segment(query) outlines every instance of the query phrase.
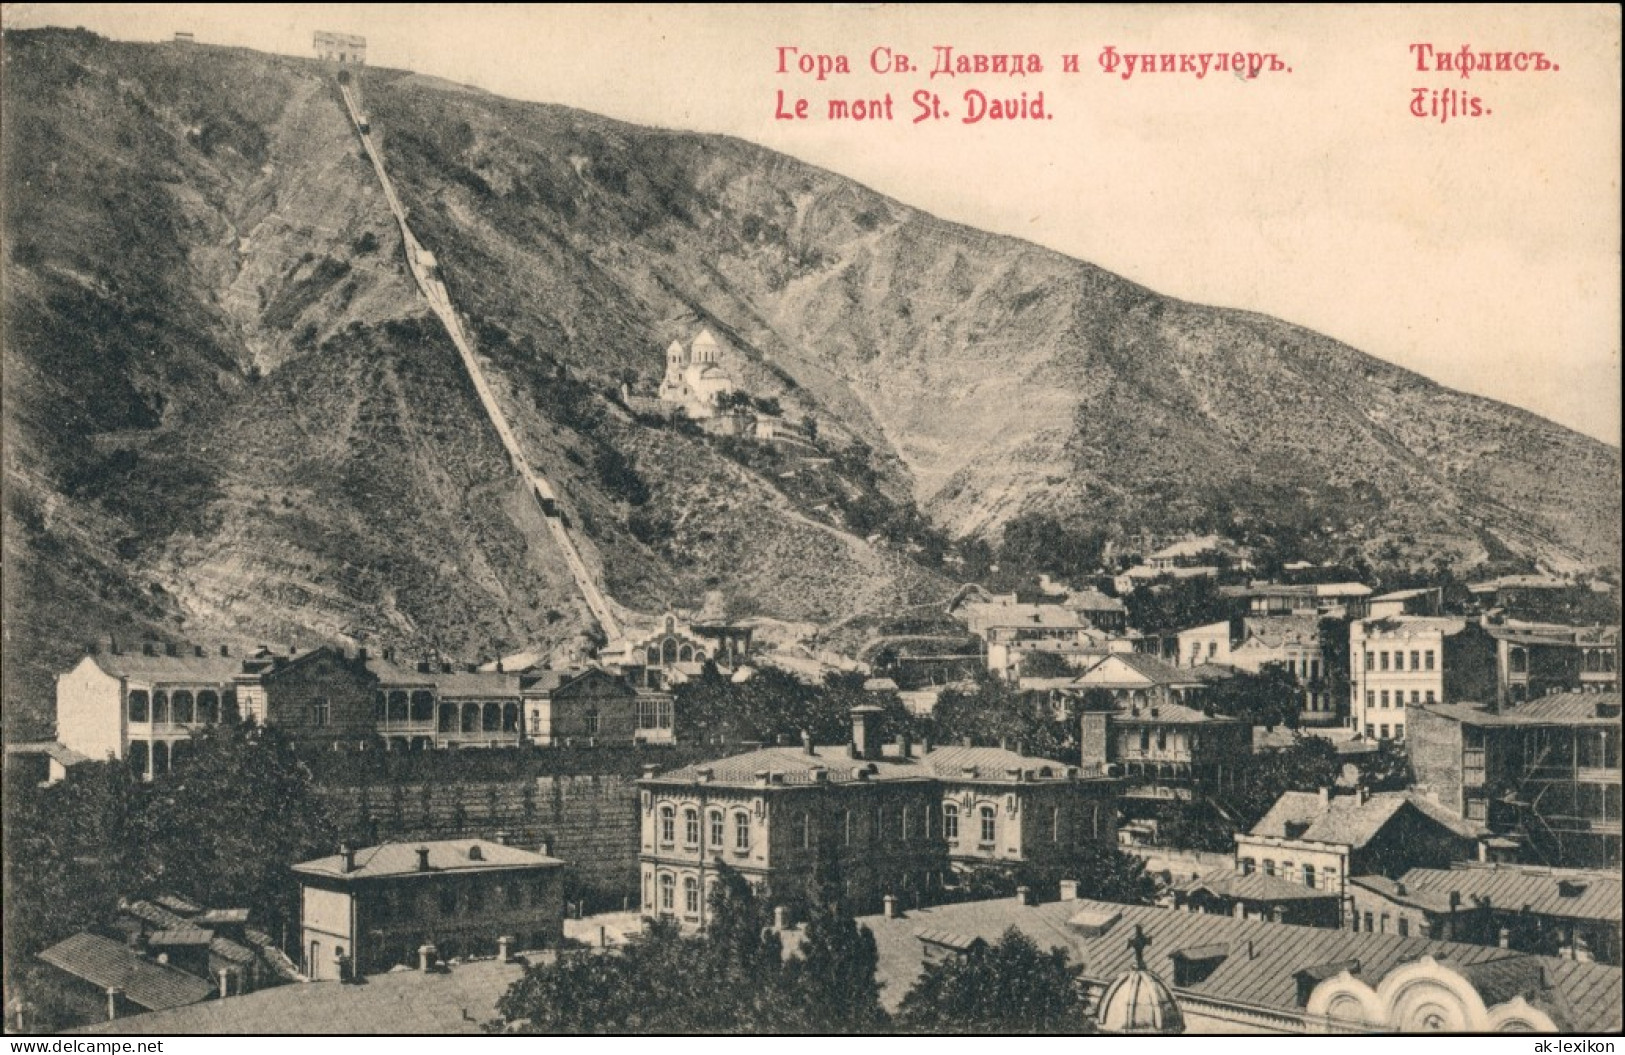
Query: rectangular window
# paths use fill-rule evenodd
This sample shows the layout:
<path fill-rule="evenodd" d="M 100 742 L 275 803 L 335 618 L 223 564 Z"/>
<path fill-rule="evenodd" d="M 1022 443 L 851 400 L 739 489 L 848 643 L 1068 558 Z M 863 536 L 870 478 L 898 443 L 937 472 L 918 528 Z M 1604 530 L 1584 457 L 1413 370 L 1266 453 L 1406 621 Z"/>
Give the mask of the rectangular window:
<path fill-rule="evenodd" d="M 959 815 L 958 806 L 951 804 L 945 804 L 943 810 L 943 837 L 950 842 L 957 842 L 959 835 Z"/>
<path fill-rule="evenodd" d="M 700 823 L 698 811 L 692 808 L 684 809 L 685 837 L 685 845 L 692 847 L 698 846 L 700 842 Z"/>
<path fill-rule="evenodd" d="M 748 851 L 750 846 L 750 818 L 748 813 L 742 811 L 734 813 L 735 837 L 735 850 L 742 853 Z"/>
<path fill-rule="evenodd" d="M 1396 650 L 1393 654 L 1394 671 L 1402 671 L 1405 669 L 1404 658 L 1404 652 Z"/>
<path fill-rule="evenodd" d="M 1389 665 L 1390 653 L 1385 650 L 1380 653 L 1380 669 L 1383 671 L 1389 671 Z"/>
<path fill-rule="evenodd" d="M 1390 694 L 1388 690 L 1383 690 L 1380 694 L 1380 706 L 1385 709 L 1390 707 Z"/>
<path fill-rule="evenodd" d="M 1368 723 L 1365 727 L 1365 735 L 1368 739 L 1375 737 L 1375 729 L 1374 725 Z"/>
<path fill-rule="evenodd" d="M 1364 653 L 1365 657 L 1365 668 L 1368 672 L 1374 670 L 1374 654 L 1371 650 Z"/>
<path fill-rule="evenodd" d="M 1427 690 L 1425 694 L 1425 702 L 1431 704 L 1436 702 L 1435 694 L 1434 690 Z"/>
<path fill-rule="evenodd" d="M 1409 922 L 1407 917 L 1400 916 L 1397 921 L 1398 934 L 1403 937 L 1409 936 Z"/>
<path fill-rule="evenodd" d="M 457 908 L 457 891 L 455 887 L 450 885 L 442 885 L 438 892 L 440 915 L 455 915 Z"/>
<path fill-rule="evenodd" d="M 907 842 L 910 838 L 910 828 L 911 816 L 909 806 L 904 806 L 901 808 L 900 821 L 900 834 L 901 840 Z"/>
<path fill-rule="evenodd" d="M 1433 650 L 1427 650 L 1424 652 L 1425 670 L 1431 671 L 1435 669 L 1435 654 Z"/>
<path fill-rule="evenodd" d="M 1420 704 L 1420 695 L 1419 691 L 1413 690 L 1411 694 L 1410 704 L 1415 705 Z"/>
<path fill-rule="evenodd" d="M 986 844 L 994 843 L 996 836 L 996 809 L 991 806 L 983 806 L 980 810 L 980 842 Z"/>
<path fill-rule="evenodd" d="M 310 716 L 312 725 L 318 727 L 325 727 L 331 724 L 331 709 L 329 697 L 322 696 L 313 698 L 310 705 Z"/>
<path fill-rule="evenodd" d="M 1370 933 L 1374 931 L 1373 920 L 1373 914 L 1368 911 L 1363 913 L 1364 932 Z"/>
<path fill-rule="evenodd" d="M 722 812 L 713 810 L 709 815 L 709 843 L 715 847 L 722 847 L 724 840 L 724 822 Z"/>
<path fill-rule="evenodd" d="M 1420 669 L 1419 658 L 1419 652 L 1413 650 L 1410 654 L 1411 669 L 1414 671 Z"/>
<path fill-rule="evenodd" d="M 1405 723 L 1397 723 L 1394 728 L 1394 733 L 1395 739 L 1402 740 L 1404 737 Z"/>
<path fill-rule="evenodd" d="M 1375 709 L 1376 705 L 1376 696 L 1375 691 L 1368 690 L 1366 694 L 1366 707 L 1369 709 Z"/>
<path fill-rule="evenodd" d="M 1380 725 L 1380 738 L 1385 740 L 1390 738 L 1390 726 L 1386 724 Z"/>

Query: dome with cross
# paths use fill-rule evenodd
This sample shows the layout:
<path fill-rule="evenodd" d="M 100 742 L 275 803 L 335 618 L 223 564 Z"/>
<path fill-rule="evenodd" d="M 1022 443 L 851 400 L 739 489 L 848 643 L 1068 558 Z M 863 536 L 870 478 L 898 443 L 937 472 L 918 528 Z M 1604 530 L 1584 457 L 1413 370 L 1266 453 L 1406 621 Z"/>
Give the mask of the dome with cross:
<path fill-rule="evenodd" d="M 1152 942 L 1138 924 L 1128 946 L 1135 954 L 1135 965 L 1121 975 L 1110 985 L 1101 999 L 1095 1016 L 1097 1027 L 1104 1033 L 1127 1035 L 1176 1035 L 1184 1032 L 1183 1016 L 1171 989 L 1154 973 L 1146 967 L 1144 951 Z"/>

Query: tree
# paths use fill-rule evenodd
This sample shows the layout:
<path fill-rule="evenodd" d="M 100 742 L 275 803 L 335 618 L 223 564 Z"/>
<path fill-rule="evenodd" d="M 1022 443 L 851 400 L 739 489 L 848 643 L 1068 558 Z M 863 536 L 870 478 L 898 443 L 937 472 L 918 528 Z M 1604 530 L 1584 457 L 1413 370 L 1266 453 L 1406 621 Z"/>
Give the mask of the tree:
<path fill-rule="evenodd" d="M 1311 791 L 1333 786 L 1340 772 L 1340 761 L 1332 742 L 1324 738 L 1298 734 L 1289 748 L 1258 753 L 1251 764 L 1243 769 L 1240 780 L 1223 796 L 1223 802 L 1235 815 L 1241 828 L 1249 828 L 1264 816 L 1283 792 L 1290 791 Z"/>
<path fill-rule="evenodd" d="M 1056 653 L 1044 651 L 1031 651 L 1024 656 L 1021 663 L 1020 672 L 1023 677 L 1042 678 L 1054 678 L 1074 676 L 1078 673 L 1069 665 L 1064 657 Z"/>
<path fill-rule="evenodd" d="M 1214 579 L 1201 576 L 1183 579 L 1159 578 L 1134 590 L 1124 600 L 1129 624 L 1147 634 L 1170 633 L 1227 619 L 1236 613 L 1236 603 L 1220 594 L 1218 585 Z"/>
<path fill-rule="evenodd" d="M 1243 720 L 1253 725 L 1297 727 L 1301 692 L 1295 675 L 1281 663 L 1269 663 L 1257 673 L 1238 671 L 1231 677 L 1219 679 L 1209 688 L 1208 703 L 1216 713 Z"/>
<path fill-rule="evenodd" d="M 885 1026 L 888 1017 L 879 1003 L 879 986 L 875 977 L 879 954 L 872 932 L 855 921 L 847 903 L 838 863 L 832 848 L 826 848 L 808 888 L 808 918 L 800 951 L 787 965 L 787 983 L 799 1001 L 805 1025 L 810 1031 L 868 1033 Z"/>
<path fill-rule="evenodd" d="M 1083 997 L 1065 951 L 1057 947 L 1042 953 L 1034 942 L 1012 926 L 994 946 L 977 946 L 961 959 L 946 959 L 930 965 L 902 1001 L 896 1022 L 905 1032 L 937 1034 L 1071 1034 L 1087 1029 Z"/>

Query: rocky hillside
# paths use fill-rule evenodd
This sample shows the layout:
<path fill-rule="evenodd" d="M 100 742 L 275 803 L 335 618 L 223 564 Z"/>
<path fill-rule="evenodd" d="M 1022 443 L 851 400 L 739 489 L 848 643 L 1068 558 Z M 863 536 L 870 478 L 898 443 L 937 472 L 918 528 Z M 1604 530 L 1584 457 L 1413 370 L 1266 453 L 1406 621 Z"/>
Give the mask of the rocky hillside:
<path fill-rule="evenodd" d="M 646 612 L 713 601 L 736 613 L 819 624 L 941 597 L 949 579 L 895 548 L 871 544 L 841 503 L 816 502 L 719 441 L 637 418 L 615 396 L 622 382 L 650 393 L 667 343 L 712 327 L 736 384 L 816 422 L 824 451 L 865 471 L 820 482 L 823 492 L 920 509 L 952 536 L 993 535 L 1016 512 L 1046 510 L 1115 530 L 1225 526 L 1256 534 L 1292 530 L 1422 560 L 1510 551 L 1557 563 L 1617 563 L 1620 452 L 1517 410 L 1458 393 L 1277 320 L 1178 303 L 1057 253 L 945 223 L 836 176 L 737 140 L 641 129 L 559 107 L 514 102 L 396 71 L 365 70 L 358 85 L 417 234 L 440 258 L 445 279 L 534 464 L 560 485 L 587 556 L 621 604 Z M 8 33 L 4 53 L 6 720 L 39 716 L 55 668 L 98 633 L 211 640 L 374 641 L 472 659 L 532 644 L 567 647 L 591 628 L 561 558 L 537 524 L 451 348 L 407 278 L 398 236 L 326 70 L 316 62 L 198 46 L 114 44 L 79 31 Z"/>

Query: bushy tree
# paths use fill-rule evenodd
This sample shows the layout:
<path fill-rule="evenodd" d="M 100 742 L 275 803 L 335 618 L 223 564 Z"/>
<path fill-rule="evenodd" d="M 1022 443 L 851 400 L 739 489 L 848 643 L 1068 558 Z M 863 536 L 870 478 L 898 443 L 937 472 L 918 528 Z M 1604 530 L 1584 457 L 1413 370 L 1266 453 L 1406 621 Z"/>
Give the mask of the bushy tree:
<path fill-rule="evenodd" d="M 989 746 L 1005 743 L 1013 748 L 1018 745 L 1031 755 L 1073 764 L 1078 760 L 1077 729 L 1075 721 L 1059 719 L 1044 705 L 1030 694 L 996 679 L 983 678 L 974 691 L 947 690 L 941 694 L 930 716 L 917 722 L 916 726 L 921 735 L 931 735 L 939 745 L 970 740 L 973 744 Z"/>
<path fill-rule="evenodd" d="M 1030 651 L 1022 658 L 1020 672 L 1023 677 L 1040 678 L 1055 678 L 1076 676 L 1078 672 L 1071 667 L 1063 656 L 1053 652 L 1041 651 Z"/>
<path fill-rule="evenodd" d="M 1172 633 L 1230 618 L 1239 612 L 1238 603 L 1220 594 L 1217 582 L 1208 576 L 1177 579 L 1162 577 L 1135 589 L 1124 600 L 1129 624 L 1147 634 Z"/>
<path fill-rule="evenodd" d="M 930 965 L 902 1001 L 896 1023 L 902 1031 L 926 1034 L 1069 1034 L 1087 1031 L 1083 996 L 1065 951 L 1058 948 L 1042 953 L 1034 942 L 1012 926 L 994 945 L 975 947 L 963 959 L 945 959 Z"/>
<path fill-rule="evenodd" d="M 1289 748 L 1258 753 L 1250 765 L 1244 768 L 1237 783 L 1223 795 L 1223 804 L 1237 818 L 1238 830 L 1249 828 L 1264 816 L 1283 792 L 1290 791 L 1313 791 L 1335 785 L 1341 765 L 1333 744 L 1325 738 L 1298 734 Z"/>
<path fill-rule="evenodd" d="M 856 922 L 847 904 L 837 860 L 831 849 L 823 855 L 810 884 L 807 919 L 801 948 L 787 966 L 788 982 L 802 1010 L 805 1025 L 813 1031 L 864 1033 L 876 1031 L 886 1025 L 887 1017 L 879 1002 L 879 986 L 875 977 L 879 956 L 872 932 Z"/>
<path fill-rule="evenodd" d="M 1293 673 L 1281 663 L 1266 664 L 1258 673 L 1238 670 L 1233 676 L 1218 680 L 1210 688 L 1206 702 L 1219 714 L 1240 719 L 1254 725 L 1297 727 L 1301 695 L 1301 690 Z"/>

